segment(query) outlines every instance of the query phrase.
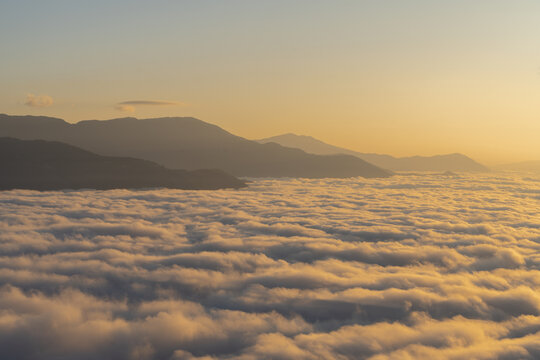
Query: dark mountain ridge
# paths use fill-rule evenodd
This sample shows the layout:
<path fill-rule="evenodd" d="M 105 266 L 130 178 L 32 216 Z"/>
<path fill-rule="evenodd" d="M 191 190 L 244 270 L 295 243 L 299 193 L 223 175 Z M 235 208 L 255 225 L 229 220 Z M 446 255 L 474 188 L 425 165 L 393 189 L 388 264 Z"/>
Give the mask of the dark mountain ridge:
<path fill-rule="evenodd" d="M 0 114 L 0 136 L 8 136 L 23 139 L 39 139 L 61 141 L 101 155 L 134 157 L 153 161 L 170 168 L 194 169 L 205 168 L 218 168 L 236 176 L 251 177 L 306 177 L 310 178 L 333 177 L 388 177 L 391 173 L 354 156 L 346 155 L 320 155 L 310 154 L 298 149 L 289 148 L 276 144 L 261 144 L 234 135 L 216 126 L 194 118 L 185 117 L 145 119 L 125 118 L 101 121 L 93 120 L 70 124 L 58 118 L 26 116 L 11 116 Z"/>
<path fill-rule="evenodd" d="M 93 189 L 138 188 L 163 187 L 181 189 L 205 189 L 240 188 L 245 186 L 245 182 L 225 173 L 220 170 L 197 170 L 193 171 L 179 170 L 171 170 L 150 161 L 130 158 L 101 156 L 61 142 L 38 140 L 25 140 L 3 137 L 0 141 L 0 190 L 19 189 L 47 190 L 78 189 L 86 188 Z"/>

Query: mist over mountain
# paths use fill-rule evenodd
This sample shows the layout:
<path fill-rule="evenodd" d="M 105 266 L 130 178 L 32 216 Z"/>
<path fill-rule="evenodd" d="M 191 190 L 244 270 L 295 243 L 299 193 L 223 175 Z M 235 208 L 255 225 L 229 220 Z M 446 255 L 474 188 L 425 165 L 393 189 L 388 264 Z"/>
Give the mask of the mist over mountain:
<path fill-rule="evenodd" d="M 16 189 L 51 190 L 88 188 L 93 189 L 138 188 L 163 187 L 178 189 L 205 189 L 238 188 L 245 186 L 245 182 L 225 173 L 220 170 L 198 170 L 194 171 L 180 170 L 171 170 L 150 161 L 128 158 L 101 156 L 64 143 L 40 140 L 22 140 L 4 137 L 0 139 L 0 190 Z"/>
<path fill-rule="evenodd" d="M 275 143 L 263 144 L 236 136 L 216 126 L 191 117 L 158 118 L 150 119 L 123 118 L 103 121 L 92 120 L 71 124 L 57 118 L 29 116 L 11 116 L 3 114 L 0 118 L 0 135 L 22 139 L 40 139 L 64 142 L 101 155 L 131 157 L 154 161 L 166 167 L 192 170 L 203 168 L 212 168 L 221 169 L 236 176 L 253 177 L 301 177 L 312 178 L 335 177 L 386 177 L 392 174 L 355 156 L 339 154 L 325 155 L 309 154 L 299 149 L 285 147 Z"/>
<path fill-rule="evenodd" d="M 500 170 L 516 171 L 525 172 L 531 172 L 540 173 L 540 161 L 525 161 L 527 162 L 522 162 L 506 164 L 495 167 Z"/>
<path fill-rule="evenodd" d="M 322 155 L 337 154 L 346 154 L 356 156 L 377 166 L 394 171 L 489 171 L 485 166 L 462 154 L 457 153 L 431 156 L 394 157 L 389 155 L 369 153 L 363 153 L 331 145 L 323 142 L 310 136 L 305 136 L 290 133 L 262 139 L 256 141 L 263 144 L 274 143 L 289 147 L 301 149 L 309 153 Z"/>

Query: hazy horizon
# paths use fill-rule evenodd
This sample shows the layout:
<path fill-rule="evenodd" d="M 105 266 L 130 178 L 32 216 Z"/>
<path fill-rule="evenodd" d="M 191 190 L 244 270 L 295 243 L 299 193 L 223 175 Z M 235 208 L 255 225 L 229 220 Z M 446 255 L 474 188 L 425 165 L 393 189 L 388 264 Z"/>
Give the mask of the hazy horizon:
<path fill-rule="evenodd" d="M 536 14 L 540 13 L 540 3 L 533 1 L 475 1 L 434 2 L 429 0 L 379 2 L 375 1 L 229 1 L 225 3 L 214 1 L 95 1 L 88 3 L 61 1 L 6 1 L 0 3 L 0 40 L 3 56 L 0 72 L 0 113 L 56 116 L 71 122 L 127 116 L 145 117 L 192 116 L 220 126 L 250 140 L 290 132 L 309 135 L 334 145 L 364 152 L 385 153 L 396 156 L 427 155 L 461 152 L 487 164 L 540 160 L 538 105 L 540 90 L 540 48 L 537 44 L 540 32 Z"/>
<path fill-rule="evenodd" d="M 302 137 L 309 137 L 314 139 L 317 141 L 321 141 L 327 144 L 343 148 L 349 150 L 360 152 L 393 156 L 398 158 L 411 156 L 412 157 L 417 156 L 426 157 L 453 154 L 462 154 L 468 156 L 468 154 L 460 151 L 452 151 L 445 153 L 417 153 L 406 155 L 393 154 L 389 152 L 373 152 L 362 150 L 348 148 L 334 144 L 328 143 L 319 138 L 316 138 L 308 134 L 297 134 L 289 132 L 287 133 L 281 133 L 273 136 L 263 137 L 265 138 L 269 138 L 292 134 Z M 153 119 L 158 119 L 163 117 L 151 117 L 147 118 L 138 117 L 133 114 L 124 116 L 115 117 L 107 119 L 83 119 L 71 122 L 63 118 L 51 115 L 14 114 L 4 114 L 10 116 L 44 116 L 61 119 L 71 124 L 75 124 L 84 121 L 104 121 L 128 118 L 134 118 L 138 120 Z M 503 162 L 495 160 L 493 162 L 487 161 L 482 161 L 482 165 L 492 166 L 496 167 L 501 165 L 516 164 L 530 162 L 536 162 L 540 160 L 534 159 L 532 160 L 509 161 Z M 188 115 L 186 116 L 164 116 L 164 117 L 193 118 L 203 121 L 205 121 Z M 248 138 L 248 140 L 256 141 L 260 139 Z M 225 128 L 221 128 L 226 131 L 231 132 Z M 237 133 L 232 135 L 238 135 Z"/>

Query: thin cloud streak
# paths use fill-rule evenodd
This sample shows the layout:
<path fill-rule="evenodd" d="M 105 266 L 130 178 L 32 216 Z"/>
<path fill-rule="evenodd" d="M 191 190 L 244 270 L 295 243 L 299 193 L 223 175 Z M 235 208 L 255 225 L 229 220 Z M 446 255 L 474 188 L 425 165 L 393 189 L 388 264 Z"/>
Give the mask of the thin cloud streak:
<path fill-rule="evenodd" d="M 179 106 L 183 107 L 188 106 L 188 104 L 181 102 L 170 101 L 154 100 L 132 100 L 120 102 L 115 105 L 115 109 L 119 111 L 128 112 L 134 112 L 137 107 L 146 106 Z"/>
<path fill-rule="evenodd" d="M 115 105 L 115 109 L 119 111 L 126 112 L 131 112 L 129 113 L 135 112 L 135 107 L 130 105 L 121 105 L 117 104 L 119 105 Z"/>
<path fill-rule="evenodd" d="M 183 106 L 187 105 L 185 103 L 169 101 L 163 101 L 139 100 L 136 100 L 132 101 L 126 101 L 118 103 L 120 105 L 133 105 L 135 106 L 140 105 L 147 106 L 145 105 L 154 106 Z"/>

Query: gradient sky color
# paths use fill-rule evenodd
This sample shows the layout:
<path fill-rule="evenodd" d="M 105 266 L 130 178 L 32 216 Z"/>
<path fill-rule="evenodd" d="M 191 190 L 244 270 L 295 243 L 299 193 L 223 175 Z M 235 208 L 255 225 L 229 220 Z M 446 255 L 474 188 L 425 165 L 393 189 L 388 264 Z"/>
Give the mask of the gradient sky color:
<path fill-rule="evenodd" d="M 462 152 L 488 164 L 540 159 L 540 2 L 531 0 L 455 0 L 320 1 L 316 0 L 138 1 L 46 1 L 2 0 L 0 4 L 0 112 L 11 114 L 38 114 L 61 117 L 69 121 L 122 117 L 193 116 L 218 125 L 236 134 L 249 138 L 261 138 L 287 132 L 310 135 L 333 144 L 360 151 L 405 155 Z"/>

